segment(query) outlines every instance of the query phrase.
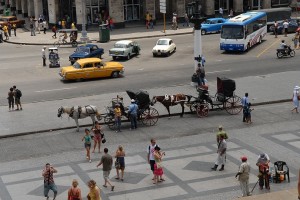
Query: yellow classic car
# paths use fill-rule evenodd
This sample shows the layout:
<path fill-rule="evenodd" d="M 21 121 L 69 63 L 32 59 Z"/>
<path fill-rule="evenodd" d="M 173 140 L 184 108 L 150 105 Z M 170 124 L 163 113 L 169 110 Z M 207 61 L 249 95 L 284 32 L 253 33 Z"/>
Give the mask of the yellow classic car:
<path fill-rule="evenodd" d="M 124 68 L 122 64 L 118 62 L 103 62 L 101 59 L 97 58 L 84 58 L 86 59 L 82 59 L 78 60 L 71 66 L 62 67 L 59 73 L 63 80 L 80 80 L 97 78 L 108 77 L 116 78 L 124 74 Z"/>

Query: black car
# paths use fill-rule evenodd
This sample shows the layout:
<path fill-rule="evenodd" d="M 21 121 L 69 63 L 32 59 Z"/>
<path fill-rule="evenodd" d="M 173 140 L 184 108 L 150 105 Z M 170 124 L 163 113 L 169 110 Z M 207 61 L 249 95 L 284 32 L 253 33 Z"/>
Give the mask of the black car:
<path fill-rule="evenodd" d="M 298 27 L 298 21 L 295 19 L 291 19 L 290 21 L 289 19 L 288 33 L 295 33 Z M 283 22 L 279 22 L 278 25 L 278 34 L 284 34 Z M 272 25 L 269 29 L 269 31 L 274 33 L 274 25 Z"/>

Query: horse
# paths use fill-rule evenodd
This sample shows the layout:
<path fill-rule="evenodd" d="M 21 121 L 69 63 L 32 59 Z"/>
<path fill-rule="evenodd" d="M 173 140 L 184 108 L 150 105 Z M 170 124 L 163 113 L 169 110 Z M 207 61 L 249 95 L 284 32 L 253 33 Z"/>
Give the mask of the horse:
<path fill-rule="evenodd" d="M 93 128 L 95 124 L 95 117 L 100 121 L 102 118 L 96 106 L 90 105 L 86 105 L 88 106 L 81 106 L 65 107 L 61 106 L 58 110 L 58 112 L 57 116 L 60 117 L 61 117 L 63 113 L 65 113 L 69 115 L 69 117 L 73 118 L 75 121 L 77 128 L 77 132 L 79 132 L 79 126 L 78 119 L 82 119 L 87 117 L 91 117 L 93 124 Z"/>
<path fill-rule="evenodd" d="M 157 102 L 159 102 L 165 106 L 168 112 L 169 118 L 170 120 L 170 106 L 174 106 L 180 104 L 182 108 L 182 114 L 181 112 L 180 117 L 183 117 L 184 111 L 184 105 L 186 101 L 187 101 L 189 97 L 188 96 L 183 94 L 169 95 L 166 94 L 165 96 L 153 96 L 151 103 L 151 105 L 153 105 Z"/>

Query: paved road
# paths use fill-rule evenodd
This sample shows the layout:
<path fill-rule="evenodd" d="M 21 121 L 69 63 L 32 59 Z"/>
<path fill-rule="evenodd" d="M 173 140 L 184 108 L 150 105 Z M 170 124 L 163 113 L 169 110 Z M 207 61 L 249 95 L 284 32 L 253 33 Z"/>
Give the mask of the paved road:
<path fill-rule="evenodd" d="M 257 175 L 255 163 L 259 153 L 265 152 L 270 155 L 272 163 L 278 160 L 283 160 L 287 162 L 290 168 L 291 178 L 291 183 L 271 184 L 271 193 L 285 189 L 295 189 L 297 179 L 296 175 L 300 165 L 299 145 L 300 141 L 300 127 L 298 122 L 300 115 L 289 113 L 290 103 L 259 106 L 252 112 L 253 124 L 249 125 L 241 123 L 241 116 L 229 116 L 224 112 L 213 112 L 209 118 L 198 119 L 191 115 L 187 115 L 183 118 L 175 117 L 171 119 L 161 119 L 158 126 L 150 127 L 141 127 L 135 131 L 129 131 L 128 125 L 124 127 L 123 132 L 117 134 L 105 129 L 107 141 L 106 145 L 112 154 L 118 145 L 122 144 L 126 151 L 126 166 L 125 179 L 122 183 L 114 180 L 116 171 L 112 171 L 111 177 L 116 187 L 115 192 L 111 192 L 107 189 L 101 187 L 103 200 L 144 199 L 159 199 L 163 200 L 176 199 L 209 199 L 213 200 L 226 199 L 230 200 L 236 198 L 240 193 L 238 183 L 234 178 L 242 155 L 247 155 L 251 166 L 250 184 L 252 188 L 257 179 Z M 103 183 L 101 169 L 96 169 L 97 162 L 102 154 L 96 153 L 92 155 L 93 163 L 88 163 L 85 159 L 83 147 L 80 139 L 84 132 L 75 133 L 71 130 L 61 131 L 4 139 L 0 140 L 0 146 L 2 154 L 0 154 L 0 199 L 11 200 L 21 199 L 28 200 L 38 200 L 42 198 L 42 189 L 41 169 L 46 162 L 52 163 L 59 171 L 55 179 L 59 189 L 58 200 L 66 199 L 66 191 L 73 178 L 77 178 L 85 196 L 88 190 L 85 183 L 91 178 L 95 179 L 100 187 Z M 163 163 L 165 168 L 166 182 L 155 186 L 151 182 L 150 170 L 145 159 L 148 142 L 153 137 L 157 138 L 158 144 L 167 152 Z M 222 124 L 229 134 L 227 160 L 225 172 L 211 172 L 210 168 L 216 158 L 216 150 L 215 131 L 218 124 Z M 253 194 L 263 194 L 268 191 L 256 189 Z"/>

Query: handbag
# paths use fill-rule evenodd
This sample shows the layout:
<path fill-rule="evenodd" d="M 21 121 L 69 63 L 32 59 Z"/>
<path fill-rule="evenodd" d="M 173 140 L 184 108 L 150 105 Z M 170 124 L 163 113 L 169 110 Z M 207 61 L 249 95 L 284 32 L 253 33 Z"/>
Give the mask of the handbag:
<path fill-rule="evenodd" d="M 106 144 L 106 139 L 103 137 L 101 142 L 104 144 L 105 142 Z"/>
<path fill-rule="evenodd" d="M 115 164 L 115 168 L 120 168 L 120 163 L 118 159 L 116 159 Z"/>

